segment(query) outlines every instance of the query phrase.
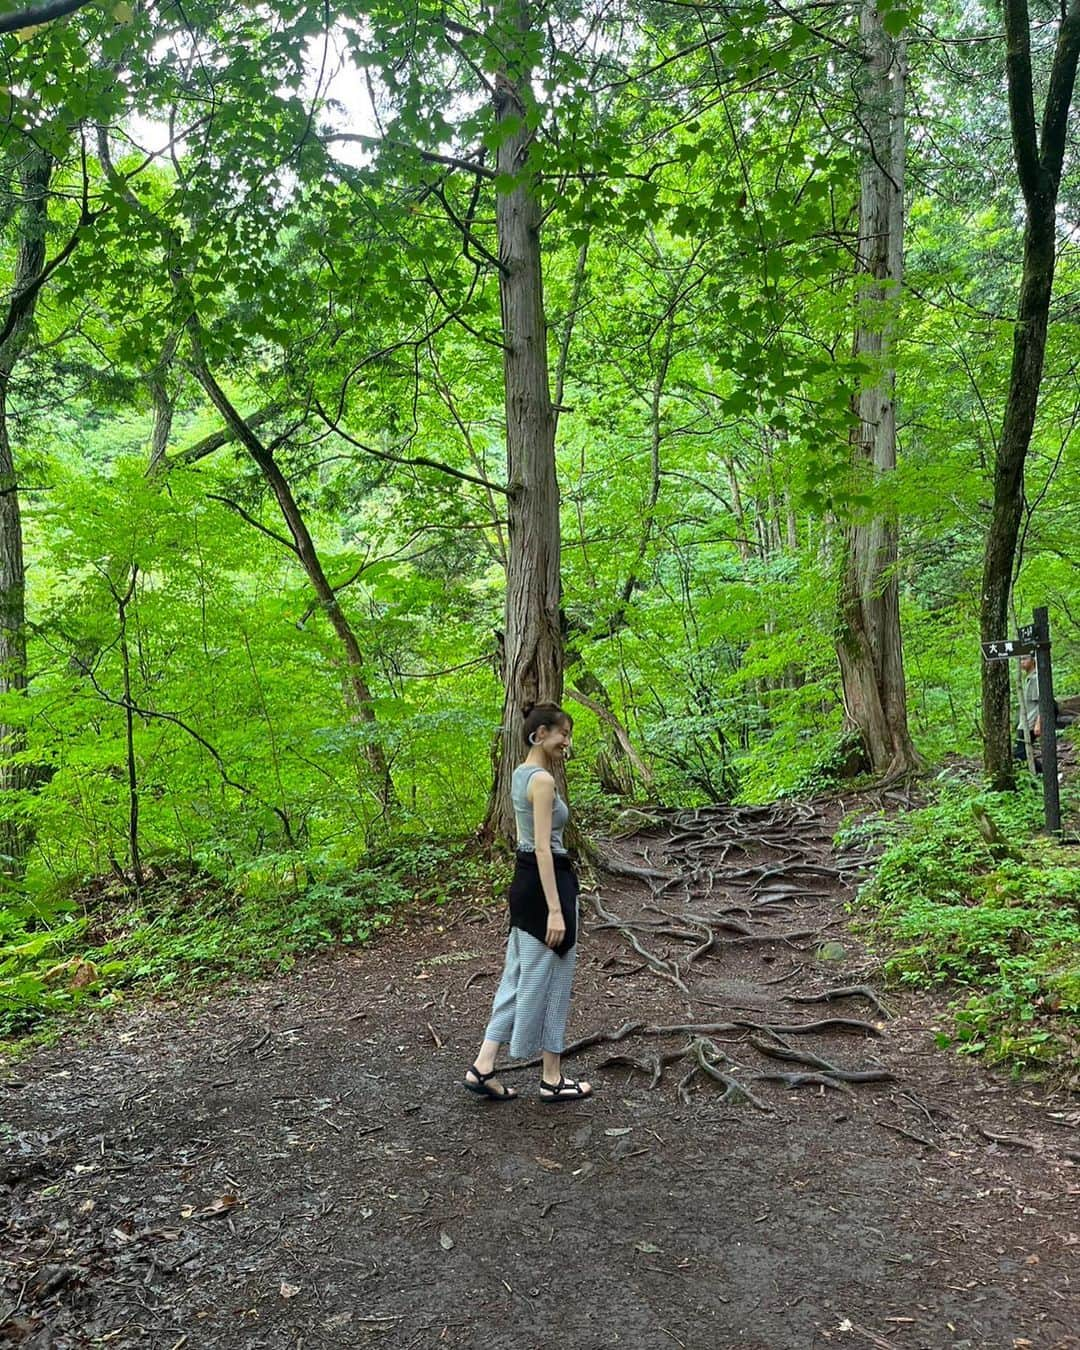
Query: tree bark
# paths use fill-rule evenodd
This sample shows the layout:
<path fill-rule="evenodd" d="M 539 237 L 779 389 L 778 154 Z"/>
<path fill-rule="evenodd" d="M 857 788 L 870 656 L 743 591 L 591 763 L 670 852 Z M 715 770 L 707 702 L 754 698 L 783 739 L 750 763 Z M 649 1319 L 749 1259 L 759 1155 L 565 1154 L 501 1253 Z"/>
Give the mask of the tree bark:
<path fill-rule="evenodd" d="M 27 343 L 33 321 L 37 294 L 15 310 L 15 303 L 31 282 L 40 275 L 45 265 L 48 189 L 53 166 L 50 157 L 28 142 L 23 152 L 22 186 L 23 204 L 19 222 L 12 293 L 14 320 L 0 348 L 0 693 L 25 695 L 28 686 L 25 599 L 25 568 L 20 500 L 9 423 L 9 396 L 11 375 Z M 29 787 L 34 776 L 17 758 L 26 746 L 22 726 L 0 725 L 0 791 L 20 791 Z M 28 826 L 16 820 L 0 821 L 0 870 L 20 875 L 33 836 Z"/>
<path fill-rule="evenodd" d="M 527 169 L 533 133 L 528 126 L 528 111 L 535 107 L 529 58 L 530 14 L 526 0 L 506 0 L 497 11 L 504 63 L 495 78 L 494 109 L 496 124 L 508 132 L 497 150 L 497 173 L 515 178 L 512 190 L 497 194 L 496 208 L 502 329 L 509 497 L 508 560 L 503 647 L 504 704 L 501 730 L 494 749 L 495 773 L 484 824 L 485 837 L 513 839 L 514 825 L 509 789 L 512 770 L 525 754 L 521 711 L 527 703 L 562 700 L 564 655 L 561 613 L 559 494 L 555 466 L 555 418 L 551 399 L 540 238 L 541 214 L 534 184 Z"/>
<path fill-rule="evenodd" d="M 994 466 L 992 515 L 985 545 L 980 615 L 981 639 L 986 642 L 1006 636 L 1013 569 L 1022 514 L 1025 463 L 1034 427 L 1045 356 L 1056 252 L 1056 209 L 1070 107 L 1074 93 L 1080 45 L 1080 0 L 1071 0 L 1060 23 L 1040 132 L 1036 124 L 1030 50 L 1030 26 L 1026 0 L 1003 0 L 1006 41 L 1006 71 L 1014 157 L 1025 204 L 1023 260 L 1008 393 Z M 1015 767 L 1012 758 L 1008 662 L 982 663 L 982 711 L 985 769 L 995 789 L 1007 789 L 1015 784 Z"/>
<path fill-rule="evenodd" d="M 154 412 L 148 473 L 154 476 L 168 466 L 167 454 L 175 412 L 175 400 L 169 389 L 169 379 L 181 333 L 179 328 L 167 337 L 160 357 L 148 378 Z"/>
<path fill-rule="evenodd" d="M 865 131 L 861 177 L 857 270 L 864 279 L 860 286 L 854 353 L 870 363 L 875 375 L 855 394 L 856 429 L 852 437 L 855 469 L 867 471 L 877 483 L 896 468 L 893 344 L 903 261 L 904 108 L 906 75 L 906 43 L 887 34 L 875 0 L 863 0 L 861 38 L 864 67 L 858 90 L 859 120 Z M 888 775 L 906 771 L 919 762 L 909 735 L 899 613 L 897 520 L 888 507 L 867 522 L 851 524 L 845 533 L 839 600 L 838 651 L 847 725 L 860 733 L 872 772 Z"/>

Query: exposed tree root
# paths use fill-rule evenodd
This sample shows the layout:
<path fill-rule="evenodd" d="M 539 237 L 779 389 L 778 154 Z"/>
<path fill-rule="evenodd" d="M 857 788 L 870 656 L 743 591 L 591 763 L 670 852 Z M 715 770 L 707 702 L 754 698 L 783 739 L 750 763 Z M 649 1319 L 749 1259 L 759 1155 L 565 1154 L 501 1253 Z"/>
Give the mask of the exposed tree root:
<path fill-rule="evenodd" d="M 809 950 L 831 926 L 792 928 L 796 909 L 828 898 L 868 861 L 863 851 L 840 859 L 832 852 L 831 831 L 813 803 L 786 803 L 760 807 L 709 807 L 686 811 L 657 810 L 649 824 L 658 833 L 639 842 L 638 863 L 605 854 L 599 864 L 614 875 L 638 880 L 647 892 L 632 919 L 607 911 L 596 894 L 588 897 L 600 922 L 591 929 L 616 931 L 634 954 L 622 960 L 630 969 L 611 974 L 638 973 L 647 969 L 670 981 L 697 1006 L 710 1001 L 693 998 L 690 983 L 696 965 L 745 944 L 783 944 L 798 952 Z M 742 1006 L 729 1000 L 714 1005 L 731 1020 L 663 1024 L 634 1021 L 580 1038 L 563 1053 L 569 1056 L 596 1045 L 617 1045 L 635 1038 L 683 1038 L 682 1048 L 650 1051 L 615 1050 L 602 1064 L 623 1066 L 645 1077 L 651 1090 L 662 1084 L 666 1068 L 678 1064 L 685 1069 L 677 1083 L 678 1098 L 686 1104 L 706 1078 L 722 1088 L 722 1102 L 748 1102 L 764 1112 L 774 1110 L 747 1085 L 769 1082 L 791 1090 L 806 1087 L 849 1093 L 853 1084 L 891 1081 L 895 1075 L 885 1067 L 846 1068 L 792 1044 L 788 1038 L 818 1035 L 879 1037 L 890 1012 L 873 988 L 861 984 L 829 988 L 820 993 L 779 996 L 784 1003 L 811 1005 L 863 998 L 872 1008 L 875 1021 L 835 1016 L 791 1025 L 777 1020 L 747 1020 L 758 1012 L 754 1001 Z M 790 1068 L 736 1065 L 713 1037 L 726 1038 L 770 1060 L 786 1061 Z M 769 985 L 794 979 L 804 968 L 797 964 Z"/>
<path fill-rule="evenodd" d="M 597 853 L 597 863 L 602 869 L 610 874 L 648 881 L 655 880 L 670 882 L 679 879 L 668 872 L 662 872 L 656 869 L 648 867 L 641 867 L 628 863 L 609 854 Z"/>
<path fill-rule="evenodd" d="M 874 1123 L 913 1141 L 925 1147 L 933 1149 L 940 1149 L 939 1144 L 898 1125 L 878 1119 Z"/>
<path fill-rule="evenodd" d="M 698 1066 L 694 1064 L 679 1082 L 677 1086 L 677 1093 L 680 1100 L 684 1105 L 691 1106 L 691 1098 L 689 1088 L 692 1081 L 697 1075 L 699 1071 Z"/>
<path fill-rule="evenodd" d="M 769 1024 L 742 1019 L 706 1022 L 688 1022 L 669 1024 L 652 1024 L 642 1021 L 627 1021 L 615 1029 L 592 1032 L 568 1045 L 562 1055 L 569 1057 L 595 1045 L 618 1043 L 633 1036 L 664 1037 L 683 1035 L 694 1037 L 709 1037 L 721 1034 L 758 1033 L 762 1036 L 770 1036 L 794 1058 L 803 1054 L 783 1042 L 782 1035 L 815 1034 L 840 1030 L 856 1030 L 864 1034 L 880 1037 L 881 1031 L 874 1024 L 846 1019 L 825 1019 L 812 1023 L 776 1027 Z M 836 1070 L 825 1061 L 810 1056 L 796 1061 L 841 1076 L 844 1071 Z M 750 1035 L 750 1042 L 757 1047 L 757 1037 Z M 775 1054 L 773 1058 L 786 1058 L 784 1054 Z M 874 1079 L 857 1080 L 852 1081 L 878 1081 Z M 527 1063 L 539 1063 L 539 1058 Z M 766 1042 L 774 1050 L 773 1042 Z"/>
<path fill-rule="evenodd" d="M 883 1034 L 881 1028 L 873 1023 L 857 1019 L 837 1018 L 826 1018 L 814 1022 L 790 1025 L 780 1025 L 768 1024 L 763 1027 L 758 1023 L 740 1022 L 740 1026 L 759 1031 L 763 1030 L 775 1036 L 794 1034 L 808 1034 L 842 1032 L 855 1032 L 866 1036 L 879 1037 Z"/>
<path fill-rule="evenodd" d="M 646 1024 L 641 1021 L 629 1021 L 614 1030 L 594 1032 L 578 1039 L 566 1047 L 563 1053 L 564 1058 L 572 1056 L 595 1045 L 619 1042 L 634 1034 L 644 1031 Z M 526 1067 L 541 1063 L 542 1059 L 538 1056 L 526 1062 Z"/>
<path fill-rule="evenodd" d="M 629 958 L 618 956 L 609 958 L 603 962 L 601 968 L 606 970 L 608 979 L 620 978 L 634 975 L 649 968 L 644 961 L 634 962 Z M 625 969 L 611 970 L 607 968 L 615 964 L 624 965 Z"/>
<path fill-rule="evenodd" d="M 847 1084 L 823 1073 L 812 1073 L 774 1071 L 755 1074 L 754 1081 L 780 1083 L 792 1090 L 806 1086 L 816 1086 L 844 1092 L 853 1095 L 852 1090 Z"/>
<path fill-rule="evenodd" d="M 842 998 L 855 997 L 862 997 L 868 1000 L 884 1020 L 890 1020 L 891 1014 L 871 988 L 864 985 L 832 988 L 816 995 L 785 995 L 782 1001 L 800 1004 L 807 1004 L 819 1002 L 831 1002 Z"/>
<path fill-rule="evenodd" d="M 602 921 L 602 926 L 610 927 L 618 931 L 648 966 L 661 976 L 672 981 L 682 992 L 688 995 L 689 990 L 678 970 L 677 963 L 669 962 L 651 952 L 643 946 L 634 934 L 632 925 L 607 911 L 595 893 L 590 893 L 587 898 Z"/>
<path fill-rule="evenodd" d="M 651 1077 L 647 1088 L 652 1091 L 660 1084 L 665 1066 L 683 1058 L 684 1050 L 657 1053 L 651 1057 L 641 1059 L 622 1053 L 615 1054 L 599 1062 L 598 1067 L 608 1067 L 618 1065 L 624 1065 Z"/>
<path fill-rule="evenodd" d="M 803 963 L 795 963 L 789 970 L 782 975 L 763 982 L 764 986 L 774 986 L 788 981 L 803 971 L 805 967 Z"/>
<path fill-rule="evenodd" d="M 722 1063 L 736 1067 L 727 1055 L 710 1040 L 699 1037 L 690 1042 L 685 1053 L 697 1061 L 699 1069 L 706 1075 L 722 1085 L 725 1089 L 721 1101 L 726 1104 L 741 1104 L 746 1101 L 758 1109 L 771 1114 L 775 1109 L 760 1099 L 746 1086 L 717 1066 Z"/>
<path fill-rule="evenodd" d="M 746 924 L 722 914 L 705 916 L 688 911 L 677 914 L 653 904 L 646 903 L 643 907 L 647 910 L 655 912 L 677 923 L 681 919 L 696 925 L 696 930 L 709 931 L 715 927 L 744 936 L 752 936 L 752 931 Z M 690 936 L 698 936 L 699 932 L 695 931 Z"/>
<path fill-rule="evenodd" d="M 655 920 L 642 919 L 636 920 L 625 920 L 614 916 L 591 927 L 593 932 L 611 929 L 624 933 L 643 931 L 655 936 L 663 936 L 685 941 L 690 941 L 699 937 L 699 933 L 693 930 L 667 925 Z"/>
<path fill-rule="evenodd" d="M 750 1036 L 750 1043 L 761 1053 L 767 1057 L 789 1062 L 798 1063 L 820 1071 L 839 1082 L 846 1083 L 865 1083 L 891 1081 L 896 1077 L 891 1071 L 883 1068 L 860 1070 L 849 1070 L 841 1068 L 810 1052 L 796 1049 L 781 1040 L 771 1042 L 757 1036 Z"/>
<path fill-rule="evenodd" d="M 783 933 L 751 933 L 745 936 L 730 938 L 729 942 L 735 945 L 759 942 L 781 942 L 793 947 L 803 939 L 819 937 L 823 930 L 819 928 L 813 929 L 804 929 Z M 805 947 L 796 947 L 796 950 L 805 951 Z"/>
<path fill-rule="evenodd" d="M 626 1054 L 617 1054 L 603 1061 L 602 1067 L 619 1064 L 649 1076 L 649 1090 L 655 1089 L 661 1083 L 665 1066 L 688 1059 L 692 1062 L 690 1069 L 679 1081 L 677 1091 L 684 1104 L 689 1104 L 691 1081 L 700 1074 L 720 1084 L 724 1090 L 720 1102 L 733 1105 L 748 1103 L 767 1113 L 774 1113 L 774 1108 L 761 1100 L 747 1087 L 721 1065 L 739 1068 L 714 1042 L 703 1036 L 696 1036 L 678 1051 L 661 1053 L 650 1058 L 638 1059 Z"/>

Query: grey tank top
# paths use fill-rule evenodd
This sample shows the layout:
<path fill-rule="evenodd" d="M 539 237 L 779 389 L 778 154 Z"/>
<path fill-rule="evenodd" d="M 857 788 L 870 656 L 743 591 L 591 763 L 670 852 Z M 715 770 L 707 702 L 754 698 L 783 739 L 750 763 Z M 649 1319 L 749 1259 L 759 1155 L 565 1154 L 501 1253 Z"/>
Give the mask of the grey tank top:
<path fill-rule="evenodd" d="M 516 820 L 517 850 L 524 852 L 535 852 L 534 809 L 526 794 L 529 783 L 534 774 L 540 770 L 540 766 L 524 763 L 514 769 L 511 781 L 511 796 Z M 569 817 L 569 809 L 556 788 L 552 811 L 551 845 L 553 854 L 563 854 L 567 852 L 563 842 L 563 831 Z"/>

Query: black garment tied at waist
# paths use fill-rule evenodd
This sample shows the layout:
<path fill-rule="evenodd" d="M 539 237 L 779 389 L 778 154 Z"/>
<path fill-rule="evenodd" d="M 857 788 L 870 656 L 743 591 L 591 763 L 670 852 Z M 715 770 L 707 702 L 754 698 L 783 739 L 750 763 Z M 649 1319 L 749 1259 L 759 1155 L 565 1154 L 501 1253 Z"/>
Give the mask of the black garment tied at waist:
<path fill-rule="evenodd" d="M 515 927 L 545 943 L 548 921 L 548 906 L 542 887 L 536 855 L 532 852 L 521 851 L 516 854 L 515 872 L 508 895 L 511 927 Z M 565 854 L 553 854 L 556 886 L 566 931 L 565 939 L 555 950 L 558 955 L 564 956 L 575 946 L 577 933 L 577 902 L 579 883 L 572 861 Z"/>

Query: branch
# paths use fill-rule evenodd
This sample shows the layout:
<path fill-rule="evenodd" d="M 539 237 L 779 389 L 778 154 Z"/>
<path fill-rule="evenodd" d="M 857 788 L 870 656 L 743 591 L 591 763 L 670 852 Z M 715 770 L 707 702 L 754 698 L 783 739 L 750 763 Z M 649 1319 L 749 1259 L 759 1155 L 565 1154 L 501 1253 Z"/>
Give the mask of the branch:
<path fill-rule="evenodd" d="M 207 493 L 208 499 L 220 502 L 232 510 L 253 527 L 283 546 L 296 556 L 299 556 L 299 549 L 293 542 L 264 525 L 233 500 L 221 494 Z"/>
<path fill-rule="evenodd" d="M 370 548 L 365 559 L 349 578 L 340 583 L 331 586 L 331 590 L 335 597 L 343 590 L 355 583 L 363 574 L 370 564 Z M 296 623 L 298 629 L 303 630 L 307 622 L 319 607 L 318 601 L 311 603 Z"/>
<path fill-rule="evenodd" d="M 478 341 L 495 348 L 504 353 L 509 350 L 505 343 L 482 332 L 467 321 L 458 309 L 454 307 L 444 295 L 438 283 L 429 268 L 425 265 L 424 272 L 425 284 L 430 288 L 436 299 L 446 312 L 449 320 L 455 322 Z M 480 271 L 479 260 L 471 259 L 474 269 L 474 277 L 470 289 L 470 298 L 475 285 L 476 279 Z"/>
<path fill-rule="evenodd" d="M 468 220 L 460 218 L 454 210 L 440 185 L 432 184 L 430 190 L 438 198 L 450 220 L 462 235 L 465 256 L 471 263 L 476 261 L 468 251 L 470 245 L 503 276 L 508 276 L 508 269 L 504 263 L 481 243 L 473 233 Z"/>
<path fill-rule="evenodd" d="M 425 150 L 409 142 L 401 141 L 385 137 L 376 137 L 356 133 L 333 132 L 322 134 L 319 138 L 322 143 L 337 142 L 355 143 L 374 148 L 382 144 L 413 152 L 426 162 L 435 163 L 468 172 L 483 178 L 493 179 L 497 176 L 493 170 L 478 162 Z"/>
<path fill-rule="evenodd" d="M 0 333 L 0 349 L 5 344 L 22 317 L 33 304 L 39 292 L 53 274 L 72 254 L 79 243 L 84 229 L 93 223 L 102 212 L 88 212 L 85 205 L 74 231 L 64 246 L 42 269 L 39 273 L 11 298 L 7 315 Z"/>
<path fill-rule="evenodd" d="M 1014 154 L 1020 186 L 1029 206 L 1038 192 L 1040 173 L 1039 150 L 1034 105 L 1030 48 L 1030 28 L 1027 0 L 1004 0 L 1003 13 L 1006 42 L 1006 69 L 1009 111 Z"/>
<path fill-rule="evenodd" d="M 128 709 L 146 721 L 157 720 L 177 726 L 204 748 L 214 761 L 224 783 L 245 795 L 255 796 L 260 801 L 253 789 L 231 777 L 219 752 L 210 742 L 182 718 L 174 714 L 142 707 L 129 699 L 119 699 L 109 693 L 99 682 L 93 670 L 87 669 L 86 675 L 95 691 L 104 702 L 112 706 Z"/>
<path fill-rule="evenodd" d="M 1080 0 L 1071 0 L 1067 11 L 1062 7 L 1062 15 L 1044 111 L 1041 135 L 1041 159 L 1043 170 L 1050 175 L 1056 191 L 1061 175 L 1069 113 L 1075 84 L 1078 60 L 1080 56 Z"/>
<path fill-rule="evenodd" d="M 803 28 L 827 44 L 848 55 L 859 55 L 858 49 L 835 38 L 823 29 L 812 24 L 801 14 L 785 7 L 780 0 L 773 0 L 774 6 L 791 21 L 793 25 Z"/>
<path fill-rule="evenodd" d="M 177 467 L 187 467 L 197 462 L 237 439 L 236 433 L 231 426 L 226 426 L 200 440 L 186 449 L 168 457 L 163 458 L 159 467 L 167 471 Z M 245 418 L 246 426 L 253 431 L 260 427 L 283 411 L 282 404 L 272 403 Z"/>
<path fill-rule="evenodd" d="M 469 482 L 509 497 L 510 489 L 485 478 L 465 472 L 429 458 L 421 456 L 410 457 L 397 455 L 390 452 L 378 450 L 360 441 L 342 429 L 340 424 L 331 419 L 319 403 L 315 403 L 316 410 L 326 425 L 347 442 L 367 454 L 384 461 L 412 467 L 425 467 L 433 469 L 463 481 Z"/>
<path fill-rule="evenodd" d="M 637 770 L 642 780 L 647 784 L 652 782 L 653 775 L 631 744 L 627 731 L 612 712 L 601 704 L 575 689 L 566 688 L 566 695 L 591 711 L 602 721 L 611 728 L 624 752 Z"/>
<path fill-rule="evenodd" d="M 23 9 L 0 17 L 0 34 L 12 32 L 31 27 L 35 27 L 65 16 L 87 6 L 93 0 L 52 0 L 52 2 Z"/>

